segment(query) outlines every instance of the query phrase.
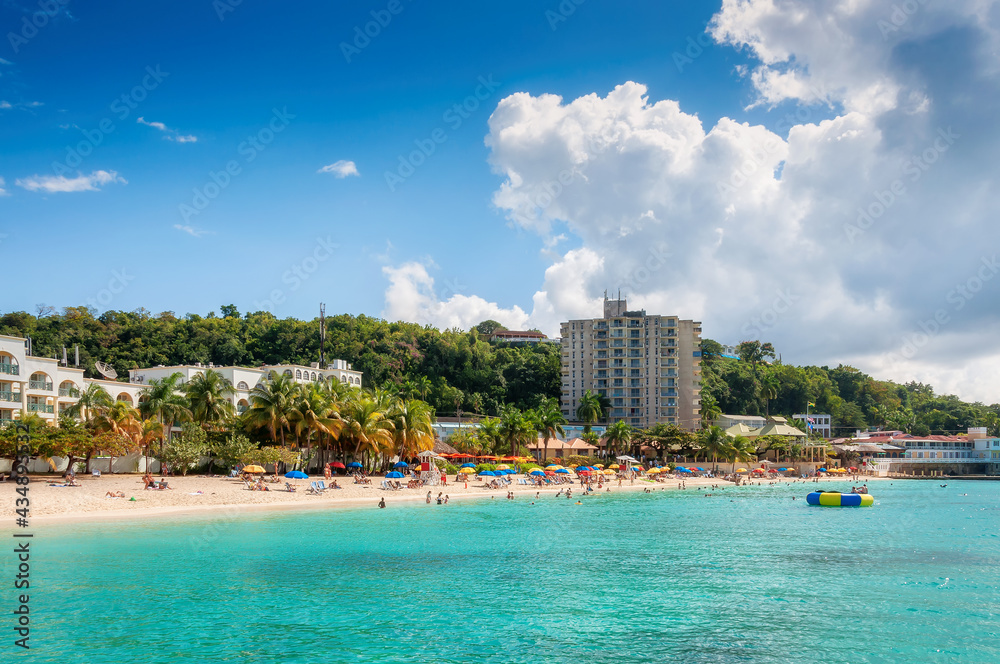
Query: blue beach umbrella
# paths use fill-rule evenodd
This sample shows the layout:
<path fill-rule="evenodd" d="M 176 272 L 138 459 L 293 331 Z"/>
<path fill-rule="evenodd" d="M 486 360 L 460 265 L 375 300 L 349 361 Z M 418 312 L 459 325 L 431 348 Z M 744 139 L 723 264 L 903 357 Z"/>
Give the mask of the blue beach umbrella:
<path fill-rule="evenodd" d="M 298 479 L 307 479 L 308 475 L 302 471 L 294 470 L 296 471 L 291 471 L 285 474 L 285 478 Z"/>
<path fill-rule="evenodd" d="M 459 466 L 462 468 L 475 468 L 477 464 L 471 463 L 466 463 Z"/>
<path fill-rule="evenodd" d="M 819 467 L 818 472 L 828 472 L 826 468 L 820 468 Z"/>
<path fill-rule="evenodd" d="M 696 467 L 696 471 L 697 470 L 701 472 L 705 472 L 704 468 L 700 467 Z"/>
<path fill-rule="evenodd" d="M 394 471 L 387 473 L 385 477 L 388 479 L 397 479 L 402 478 L 405 476 L 403 474 L 395 471 Z"/>
<path fill-rule="evenodd" d="M 485 470 L 478 473 L 478 476 L 492 476 L 490 477 L 496 476 L 494 472 L 494 471 Z"/>
<path fill-rule="evenodd" d="M 531 471 L 530 470 L 529 475 L 536 476 L 541 476 L 545 477 L 545 472 L 539 469 L 535 469 Z"/>
<path fill-rule="evenodd" d="M 347 464 L 348 469 L 349 468 L 362 468 L 362 464 L 358 462 L 354 461 L 351 462 Z"/>
<path fill-rule="evenodd" d="M 688 473 L 692 472 L 692 471 L 686 468 L 677 468 L 676 470 L 680 472 Z"/>
<path fill-rule="evenodd" d="M 555 471 L 556 473 L 565 474 L 570 474 L 569 470 L 565 468 L 560 468 Z"/>
<path fill-rule="evenodd" d="M 783 472 L 789 470 L 785 467 L 780 467 L 782 468 L 778 468 L 779 473 L 780 472 Z"/>
<path fill-rule="evenodd" d="M 408 464 L 407 463 L 402 461 L 398 461 L 398 462 L 394 464 L 394 468 L 408 468 Z"/>

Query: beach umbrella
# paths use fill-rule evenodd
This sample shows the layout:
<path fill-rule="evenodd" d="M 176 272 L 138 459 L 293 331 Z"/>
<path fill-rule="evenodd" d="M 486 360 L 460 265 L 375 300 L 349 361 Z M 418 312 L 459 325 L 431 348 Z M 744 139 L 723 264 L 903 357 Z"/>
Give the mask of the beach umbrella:
<path fill-rule="evenodd" d="M 788 470 L 788 468 L 784 467 L 782 467 L 778 469 L 779 471 L 783 472 Z"/>
<path fill-rule="evenodd" d="M 596 464 L 592 467 L 598 469 L 604 469 L 606 465 L 602 464 Z"/>
<path fill-rule="evenodd" d="M 501 464 L 496 467 L 497 470 L 510 470 L 510 466 L 506 464 Z"/>
<path fill-rule="evenodd" d="M 827 469 L 825 468 L 819 468 L 817 472 L 827 472 Z"/>
<path fill-rule="evenodd" d="M 740 468 L 735 471 L 735 472 L 740 473 L 748 472 L 746 468 Z"/>
<path fill-rule="evenodd" d="M 779 471 L 773 468 L 768 470 L 768 473 L 776 473 Z"/>
<path fill-rule="evenodd" d="M 264 468 L 258 465 L 250 465 L 243 468 L 243 472 L 253 474 L 260 474 L 265 472 Z"/>
<path fill-rule="evenodd" d="M 546 476 L 554 476 L 555 472 L 555 471 L 546 470 L 544 472 Z"/>
<path fill-rule="evenodd" d="M 294 470 L 296 471 L 291 471 L 285 474 L 285 478 L 298 479 L 307 479 L 308 475 L 302 471 Z"/>
<path fill-rule="evenodd" d="M 857 467 L 850 467 L 850 470 L 855 471 L 857 470 Z"/>
<path fill-rule="evenodd" d="M 580 471 L 579 470 L 578 475 L 584 476 L 588 476 L 591 475 L 591 471 L 584 470 L 586 471 Z"/>
<path fill-rule="evenodd" d="M 464 474 L 475 474 L 475 470 L 474 467 L 464 467 L 460 468 L 459 473 Z"/>
<path fill-rule="evenodd" d="M 492 477 L 496 475 L 493 471 L 485 470 L 478 473 L 478 476 L 490 476 Z"/>
<path fill-rule="evenodd" d="M 554 471 L 555 473 L 566 474 L 570 474 L 569 470 L 565 468 L 559 468 Z"/>
<path fill-rule="evenodd" d="M 338 461 L 330 464 L 330 467 L 333 468 L 341 469 L 345 469 L 345 467 L 344 463 Z"/>
<path fill-rule="evenodd" d="M 693 472 L 687 468 L 681 467 L 677 467 L 676 470 L 683 473 L 688 473 Z"/>
<path fill-rule="evenodd" d="M 705 469 L 701 467 L 697 467 L 696 469 L 701 472 L 705 472 Z"/>
<path fill-rule="evenodd" d="M 613 464 L 607 467 L 610 469 L 614 469 L 615 470 L 620 469 L 620 465 L 618 464 Z"/>
<path fill-rule="evenodd" d="M 545 467 L 547 469 L 555 470 L 562 467 L 556 464 L 550 464 Z"/>
<path fill-rule="evenodd" d="M 658 474 L 660 471 L 660 469 L 658 468 L 653 468 L 648 471 L 648 474 Z"/>
<path fill-rule="evenodd" d="M 392 472 L 387 473 L 385 477 L 388 479 L 397 479 L 402 478 L 405 476 L 403 474 L 395 471 L 390 471 Z"/>
<path fill-rule="evenodd" d="M 461 465 L 461 468 L 475 468 L 477 464 L 471 463 L 466 463 Z"/>
<path fill-rule="evenodd" d="M 353 461 L 347 464 L 348 469 L 349 468 L 362 468 L 362 464 L 356 461 Z"/>
<path fill-rule="evenodd" d="M 529 475 L 536 476 L 544 476 L 545 472 L 539 469 L 535 469 L 531 471 L 530 470 Z"/>
<path fill-rule="evenodd" d="M 394 464 L 394 468 L 407 468 L 409 467 L 407 463 L 402 461 L 399 461 Z"/>

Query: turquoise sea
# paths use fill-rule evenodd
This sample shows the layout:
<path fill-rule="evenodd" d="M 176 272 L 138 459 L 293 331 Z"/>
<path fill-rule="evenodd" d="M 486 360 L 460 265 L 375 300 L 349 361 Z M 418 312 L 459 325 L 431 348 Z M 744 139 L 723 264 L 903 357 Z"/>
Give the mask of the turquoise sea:
<path fill-rule="evenodd" d="M 705 491 L 609 494 L 568 501 L 564 498 L 456 501 L 444 506 L 411 503 L 320 512 L 240 513 L 212 519 L 154 520 L 50 526 L 35 531 L 31 604 L 33 629 L 31 653 L 14 653 L 8 633 L 0 650 L 4 662 L 574 662 L 999 662 L 1000 652 L 1000 481 L 873 483 L 877 506 L 865 509 L 807 507 L 803 496 L 816 484 L 730 488 L 706 498 Z"/>

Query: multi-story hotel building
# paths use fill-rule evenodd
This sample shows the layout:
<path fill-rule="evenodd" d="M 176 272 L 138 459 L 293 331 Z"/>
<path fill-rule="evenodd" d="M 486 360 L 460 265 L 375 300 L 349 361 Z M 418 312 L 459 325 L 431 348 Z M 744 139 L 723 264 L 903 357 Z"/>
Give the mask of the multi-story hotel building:
<path fill-rule="evenodd" d="M 700 384 L 701 322 L 682 320 L 675 316 L 649 315 L 644 311 L 628 311 L 626 299 L 609 300 L 605 297 L 603 318 L 567 321 L 561 324 L 562 355 L 561 359 L 562 413 L 568 419 L 575 420 L 580 400 L 586 390 L 607 396 L 612 405 L 610 422 L 623 421 L 635 427 L 647 428 L 659 423 L 673 423 L 690 430 L 700 428 Z"/>
<path fill-rule="evenodd" d="M 131 370 L 128 382 L 113 380 L 84 378 L 84 369 L 67 366 L 55 358 L 46 358 L 29 355 L 27 340 L 22 338 L 0 335 L 0 421 L 18 419 L 21 412 L 36 413 L 51 424 L 56 424 L 61 413 L 78 401 L 78 394 L 93 382 L 102 386 L 113 399 L 137 406 L 142 397 L 142 390 L 152 378 L 163 379 L 175 373 L 181 373 L 181 384 L 189 381 L 194 375 L 210 369 L 222 374 L 234 387 L 232 402 L 239 414 L 249 407 L 250 390 L 274 371 L 288 376 L 301 383 L 332 380 L 361 387 L 362 373 L 354 370 L 345 360 L 333 360 L 323 369 L 316 363 L 310 366 L 284 364 L 280 365 L 265 365 L 258 368 L 226 367 L 200 364 L 156 367 Z"/>

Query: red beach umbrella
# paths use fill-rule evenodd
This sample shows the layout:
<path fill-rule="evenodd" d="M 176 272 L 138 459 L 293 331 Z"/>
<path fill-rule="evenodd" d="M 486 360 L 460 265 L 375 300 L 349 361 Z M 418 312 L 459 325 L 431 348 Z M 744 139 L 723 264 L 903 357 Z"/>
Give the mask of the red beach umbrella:
<path fill-rule="evenodd" d="M 339 462 L 334 462 L 330 464 L 330 467 L 333 468 L 344 469 L 346 468 L 344 464 L 343 463 L 338 461 Z"/>

